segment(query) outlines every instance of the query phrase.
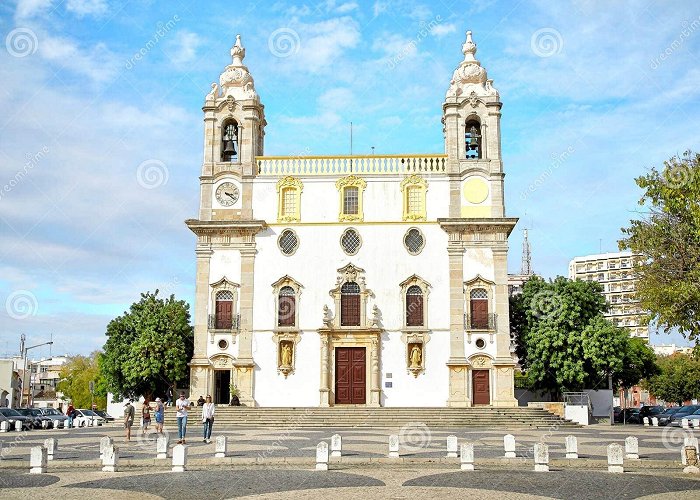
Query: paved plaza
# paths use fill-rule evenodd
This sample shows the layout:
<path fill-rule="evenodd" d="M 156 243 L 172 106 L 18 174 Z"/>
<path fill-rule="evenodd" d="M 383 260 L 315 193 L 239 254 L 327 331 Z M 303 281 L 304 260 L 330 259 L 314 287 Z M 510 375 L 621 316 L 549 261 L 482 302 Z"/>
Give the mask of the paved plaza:
<path fill-rule="evenodd" d="M 155 459 L 155 440 L 136 437 L 129 443 L 124 443 L 121 426 L 115 425 L 93 428 L 1 434 L 3 449 L 0 465 L 0 486 L 14 498 L 106 498 L 116 494 L 121 498 L 232 498 L 242 496 L 266 498 L 326 498 L 331 487 L 335 498 L 506 498 L 700 498 L 700 476 L 681 474 L 680 449 L 684 436 L 700 436 L 700 431 L 671 428 L 647 428 L 640 426 L 594 426 L 587 428 L 559 430 L 518 430 L 513 432 L 516 438 L 516 459 L 504 460 L 503 437 L 508 431 L 488 429 L 430 429 L 427 425 L 417 424 L 395 429 L 215 429 L 214 435 L 225 435 L 228 439 L 227 458 L 214 459 L 214 444 L 202 443 L 199 425 L 190 426 L 188 444 L 188 470 L 183 473 L 171 473 L 171 452 L 166 460 Z M 638 436 L 640 460 L 625 460 L 625 474 L 607 473 L 606 446 L 613 442 L 624 444 L 625 436 Z M 30 447 L 42 445 L 46 437 L 58 438 L 58 449 L 45 475 L 28 474 Z M 461 442 L 474 442 L 476 472 L 459 471 L 459 458 L 446 458 L 446 437 L 455 434 Z M 329 472 L 314 471 L 316 445 L 321 441 L 329 442 L 334 432 L 343 436 L 343 457 L 331 459 Z M 99 439 L 106 435 L 112 437 L 119 448 L 120 473 L 101 473 L 99 461 Z M 549 444 L 551 472 L 533 473 L 533 445 L 540 440 Z M 578 438 L 579 460 L 565 460 L 564 437 L 573 434 Z M 399 434 L 401 441 L 401 459 L 387 459 L 389 434 Z M 176 440 L 170 429 L 171 447 Z"/>

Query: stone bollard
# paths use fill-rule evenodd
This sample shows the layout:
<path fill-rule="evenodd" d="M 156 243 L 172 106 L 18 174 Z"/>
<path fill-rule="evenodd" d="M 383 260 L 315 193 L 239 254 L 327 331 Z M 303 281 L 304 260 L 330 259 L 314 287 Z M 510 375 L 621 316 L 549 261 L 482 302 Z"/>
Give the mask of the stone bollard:
<path fill-rule="evenodd" d="M 649 425 L 649 419 L 648 417 L 644 417 L 643 420 L 643 425 L 648 427 Z"/>
<path fill-rule="evenodd" d="M 624 473 L 624 464 L 623 451 L 622 446 L 616 443 L 613 443 L 607 446 L 608 472 L 613 473 Z"/>
<path fill-rule="evenodd" d="M 539 442 L 534 444 L 534 460 L 535 466 L 534 470 L 537 472 L 549 472 L 549 462 L 548 445 L 542 442 Z"/>
<path fill-rule="evenodd" d="M 172 472 L 183 472 L 186 470 L 187 454 L 187 447 L 182 444 L 178 444 L 173 448 L 172 465 Z"/>
<path fill-rule="evenodd" d="M 108 446 L 112 446 L 114 443 L 112 438 L 108 436 L 103 436 L 100 440 L 100 459 L 102 460 L 104 455 L 104 451 Z"/>
<path fill-rule="evenodd" d="M 566 459 L 578 459 L 577 440 L 576 436 L 570 435 L 565 438 L 566 448 Z"/>
<path fill-rule="evenodd" d="M 399 458 L 399 435 L 389 435 L 389 458 Z"/>
<path fill-rule="evenodd" d="M 118 448 L 113 444 L 109 444 L 104 450 L 102 458 L 102 472 L 111 472 L 113 473 L 118 471 Z"/>
<path fill-rule="evenodd" d="M 0 422 L 0 432 L 8 432 L 9 430 L 9 422 L 5 420 L 4 420 Z"/>
<path fill-rule="evenodd" d="M 331 457 L 342 457 L 342 437 L 338 434 L 334 434 L 331 439 Z"/>
<path fill-rule="evenodd" d="M 47 456 L 50 461 L 54 459 L 54 454 L 58 447 L 58 443 L 56 439 L 54 438 L 49 438 L 44 441 L 44 446 L 47 450 Z"/>
<path fill-rule="evenodd" d="M 690 421 L 695 429 L 696 429 L 700 428 L 700 419 L 693 419 Z"/>
<path fill-rule="evenodd" d="M 504 442 L 505 458 L 516 458 L 515 447 L 515 437 L 509 434 L 504 436 Z"/>
<path fill-rule="evenodd" d="M 15 421 L 15 431 L 20 432 L 23 430 L 22 423 L 21 421 Z"/>
<path fill-rule="evenodd" d="M 30 462 L 30 473 L 37 474 L 46 473 L 47 467 L 47 449 L 42 446 L 31 447 Z"/>
<path fill-rule="evenodd" d="M 3 452 L 2 454 L 3 448 L 3 444 L 0 440 L 0 461 L 3 457 Z"/>
<path fill-rule="evenodd" d="M 221 435 L 216 437 L 215 444 L 215 458 L 225 458 L 227 453 L 227 437 Z"/>
<path fill-rule="evenodd" d="M 689 447 L 693 447 L 696 451 L 696 455 L 700 455 L 699 443 L 697 438 L 692 436 L 686 436 L 684 439 L 684 444 L 681 450 L 682 465 L 688 465 L 686 461 L 686 457 L 685 448 Z"/>
<path fill-rule="evenodd" d="M 658 427 L 659 425 L 659 421 L 657 417 L 652 417 L 652 424 L 654 427 Z"/>
<path fill-rule="evenodd" d="M 639 459 L 638 437 L 629 436 L 625 440 L 625 458 L 630 459 Z"/>
<path fill-rule="evenodd" d="M 686 467 L 684 467 L 683 472 L 685 473 L 700 474 L 700 469 L 698 466 L 698 453 L 697 449 L 692 446 L 686 446 L 683 451 Z"/>
<path fill-rule="evenodd" d="M 168 451 L 169 444 L 169 440 L 168 436 L 163 435 L 158 437 L 156 441 L 156 450 L 157 454 L 156 459 L 166 459 Z"/>
<path fill-rule="evenodd" d="M 41 424 L 42 429 L 47 429 L 49 421 L 47 420 L 43 420 L 42 419 Z"/>
<path fill-rule="evenodd" d="M 461 470 L 474 470 L 474 450 L 473 443 L 461 443 L 460 450 L 460 454 Z"/>
<path fill-rule="evenodd" d="M 447 436 L 447 458 L 457 458 L 458 454 L 458 441 L 457 436 L 453 435 Z"/>
<path fill-rule="evenodd" d="M 328 471 L 329 450 L 328 445 L 324 440 L 317 445 L 316 452 L 316 463 L 315 470 Z"/>
<path fill-rule="evenodd" d="M 685 418 L 681 419 L 681 426 L 682 428 L 687 429 L 689 428 L 689 419 Z"/>

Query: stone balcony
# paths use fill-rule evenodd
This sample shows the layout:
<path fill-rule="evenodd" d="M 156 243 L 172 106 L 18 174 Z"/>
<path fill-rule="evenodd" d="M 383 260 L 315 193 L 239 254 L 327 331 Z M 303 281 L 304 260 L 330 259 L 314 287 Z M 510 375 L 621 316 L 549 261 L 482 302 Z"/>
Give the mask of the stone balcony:
<path fill-rule="evenodd" d="M 356 156 L 262 156 L 256 157 L 259 176 L 341 176 L 353 174 L 368 175 L 403 175 L 416 173 L 429 174 L 445 174 L 447 170 L 447 154 L 428 154 L 426 155 L 378 155 Z"/>

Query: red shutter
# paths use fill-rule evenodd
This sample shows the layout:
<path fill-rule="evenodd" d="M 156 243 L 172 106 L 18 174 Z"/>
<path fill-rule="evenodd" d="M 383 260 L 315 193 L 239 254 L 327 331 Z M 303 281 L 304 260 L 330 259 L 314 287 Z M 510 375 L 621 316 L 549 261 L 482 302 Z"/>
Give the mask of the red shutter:
<path fill-rule="evenodd" d="M 416 295 L 406 294 L 406 326 L 424 326 L 423 315 L 423 295 Z"/>
<path fill-rule="evenodd" d="M 471 328 L 478 329 L 488 329 L 488 300 L 478 299 L 471 299 L 470 303 L 471 315 Z"/>
<path fill-rule="evenodd" d="M 232 328 L 232 301 L 216 301 L 216 329 L 228 329 Z"/>
<path fill-rule="evenodd" d="M 295 326 L 295 296 L 291 295 L 280 295 L 278 302 L 278 326 Z"/>
<path fill-rule="evenodd" d="M 341 294 L 341 326 L 360 326 L 360 294 Z"/>

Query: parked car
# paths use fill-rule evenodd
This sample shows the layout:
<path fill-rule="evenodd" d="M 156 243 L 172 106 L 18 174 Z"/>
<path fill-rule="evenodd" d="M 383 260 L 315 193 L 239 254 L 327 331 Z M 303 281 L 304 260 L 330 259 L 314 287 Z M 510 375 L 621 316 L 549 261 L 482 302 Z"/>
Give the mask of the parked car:
<path fill-rule="evenodd" d="M 56 409 L 52 408 L 38 408 L 39 411 L 46 417 L 52 420 L 54 428 L 64 428 L 67 424 L 68 417 Z"/>
<path fill-rule="evenodd" d="M 639 418 L 639 408 L 626 408 L 621 411 L 620 416 L 619 422 L 629 424 L 640 423 L 641 421 Z"/>
<path fill-rule="evenodd" d="M 100 426 L 104 424 L 105 420 L 101 417 L 96 414 L 91 410 L 85 409 L 76 409 L 76 414 L 74 418 L 74 426 L 79 427 L 87 427 L 88 425 L 95 426 Z"/>
<path fill-rule="evenodd" d="M 107 422 L 111 422 L 115 421 L 115 417 L 112 416 L 106 413 L 106 411 L 98 410 L 92 410 L 94 413 L 101 417 Z"/>
<path fill-rule="evenodd" d="M 643 418 L 646 417 L 651 421 L 651 418 L 659 416 L 664 410 L 664 408 L 660 406 L 643 406 L 640 408 L 639 417 L 641 422 L 643 422 Z"/>
<path fill-rule="evenodd" d="M 11 408 L 0 408 L 0 414 L 7 418 L 11 424 L 11 428 L 14 429 L 15 424 L 16 420 L 22 422 L 22 430 L 30 430 L 33 426 L 33 419 L 29 417 L 23 415 Z"/>
<path fill-rule="evenodd" d="M 686 405 L 688 406 L 683 406 L 676 412 L 672 415 L 669 421 L 669 425 L 673 426 L 680 427 L 682 423 L 682 419 L 687 417 L 695 412 L 700 409 L 700 405 Z"/>
<path fill-rule="evenodd" d="M 17 411 L 21 414 L 31 419 L 33 423 L 33 427 L 36 429 L 47 428 L 51 427 L 52 420 L 44 416 L 39 409 L 33 408 L 18 408 Z M 46 421 L 46 424 L 42 423 Z"/>
<path fill-rule="evenodd" d="M 615 406 L 613 409 L 613 420 L 616 424 L 617 423 L 621 422 L 622 414 L 622 408 L 619 406 Z"/>
<path fill-rule="evenodd" d="M 697 411 L 692 414 L 691 414 L 684 418 L 688 418 L 690 420 L 700 420 L 700 409 L 697 410 Z M 697 423 L 696 421 L 694 426 L 692 427 L 697 427 Z"/>
<path fill-rule="evenodd" d="M 659 426 L 666 426 L 669 424 L 671 416 L 681 409 L 681 407 L 672 407 L 664 409 L 664 412 L 658 415 L 659 422 Z"/>

